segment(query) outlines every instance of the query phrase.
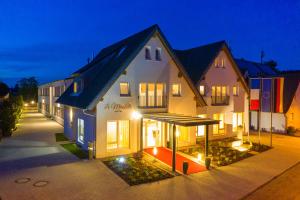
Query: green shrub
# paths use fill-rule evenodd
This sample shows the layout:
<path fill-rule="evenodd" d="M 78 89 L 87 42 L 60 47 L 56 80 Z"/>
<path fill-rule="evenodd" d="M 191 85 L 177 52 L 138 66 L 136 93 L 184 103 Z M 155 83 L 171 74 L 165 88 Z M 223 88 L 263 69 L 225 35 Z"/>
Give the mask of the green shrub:
<path fill-rule="evenodd" d="M 287 134 L 292 135 L 295 133 L 296 133 L 296 128 L 292 126 L 288 126 L 290 127 L 287 127 Z"/>
<path fill-rule="evenodd" d="M 11 136 L 12 132 L 16 127 L 16 125 L 21 116 L 22 110 L 23 101 L 21 96 L 10 96 L 10 98 L 6 101 L 2 102 L 0 106 L 0 114 L 1 112 L 0 119 L 0 128 L 1 126 L 3 136 Z"/>

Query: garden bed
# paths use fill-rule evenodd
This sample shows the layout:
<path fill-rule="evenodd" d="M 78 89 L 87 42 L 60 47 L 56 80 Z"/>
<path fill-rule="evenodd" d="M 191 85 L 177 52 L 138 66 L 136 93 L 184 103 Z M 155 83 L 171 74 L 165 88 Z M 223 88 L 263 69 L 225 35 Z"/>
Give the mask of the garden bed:
<path fill-rule="evenodd" d="M 232 138 L 228 138 L 226 139 L 213 141 L 209 141 L 209 150 L 208 154 L 212 159 L 212 164 L 215 166 L 225 166 L 231 164 L 249 157 L 255 155 L 249 152 L 250 151 L 254 151 L 260 153 L 268 150 L 272 147 L 270 147 L 266 145 L 256 143 L 252 143 L 252 145 L 249 151 L 240 151 L 231 147 L 232 146 L 232 142 L 236 141 L 238 139 Z M 198 145 L 191 147 L 187 147 L 180 150 L 181 152 L 197 158 L 197 157 L 199 153 L 203 155 L 204 153 L 204 142 L 199 142 Z M 248 145 L 250 145 L 249 142 Z"/>
<path fill-rule="evenodd" d="M 81 149 L 74 143 L 69 143 L 65 144 L 61 144 L 62 148 L 63 147 L 70 152 L 76 156 L 80 159 L 87 159 L 88 157 L 88 152 Z"/>
<path fill-rule="evenodd" d="M 175 176 L 171 174 L 164 170 L 160 168 L 159 168 L 149 161 L 144 159 L 143 157 L 140 158 L 136 156 L 130 155 L 126 155 L 128 156 L 118 156 L 106 158 L 102 160 L 105 165 L 106 165 L 113 171 L 118 175 L 127 183 L 130 185 L 136 185 L 140 184 L 153 182 L 162 180 L 173 177 Z"/>
<path fill-rule="evenodd" d="M 55 133 L 55 136 L 56 142 L 61 142 L 68 141 L 68 137 L 67 139 L 64 135 L 64 133 Z"/>

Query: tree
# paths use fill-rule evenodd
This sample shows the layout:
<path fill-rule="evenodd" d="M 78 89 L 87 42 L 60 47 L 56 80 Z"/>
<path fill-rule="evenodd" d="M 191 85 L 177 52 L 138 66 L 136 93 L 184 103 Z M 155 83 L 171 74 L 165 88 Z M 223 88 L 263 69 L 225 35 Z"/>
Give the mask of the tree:
<path fill-rule="evenodd" d="M 9 88 L 5 83 L 1 82 L 0 83 L 0 98 L 6 96 L 9 92 Z"/>
<path fill-rule="evenodd" d="M 271 60 L 264 62 L 264 64 L 270 66 L 275 72 L 279 72 L 279 70 L 277 68 L 277 62 L 274 60 Z"/>
<path fill-rule="evenodd" d="M 34 76 L 29 78 L 24 78 L 19 81 L 18 82 L 19 91 L 18 94 L 21 95 L 22 95 L 24 101 L 30 101 L 34 100 L 37 101 L 38 97 L 38 83 Z"/>

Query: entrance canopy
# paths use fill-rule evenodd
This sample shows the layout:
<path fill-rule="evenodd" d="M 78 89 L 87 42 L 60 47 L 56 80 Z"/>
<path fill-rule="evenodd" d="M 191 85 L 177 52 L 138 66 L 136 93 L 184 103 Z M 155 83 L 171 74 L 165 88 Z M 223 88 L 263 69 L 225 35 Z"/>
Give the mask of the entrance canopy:
<path fill-rule="evenodd" d="M 169 113 L 150 113 L 146 114 L 142 114 L 144 115 L 141 117 L 145 118 L 159 121 L 186 127 L 192 126 L 209 125 L 215 124 L 219 124 L 219 120 L 215 120 L 208 118 L 203 118 L 190 116 L 177 114 Z"/>

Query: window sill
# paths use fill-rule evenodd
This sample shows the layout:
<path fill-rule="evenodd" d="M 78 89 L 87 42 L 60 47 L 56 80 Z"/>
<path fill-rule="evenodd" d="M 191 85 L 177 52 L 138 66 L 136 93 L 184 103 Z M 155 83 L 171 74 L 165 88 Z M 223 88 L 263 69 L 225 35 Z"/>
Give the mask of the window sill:
<path fill-rule="evenodd" d="M 131 95 L 129 94 L 120 94 L 120 97 L 131 97 Z"/>
<path fill-rule="evenodd" d="M 173 97 L 181 97 L 183 96 L 179 94 L 179 95 L 172 94 Z"/>

